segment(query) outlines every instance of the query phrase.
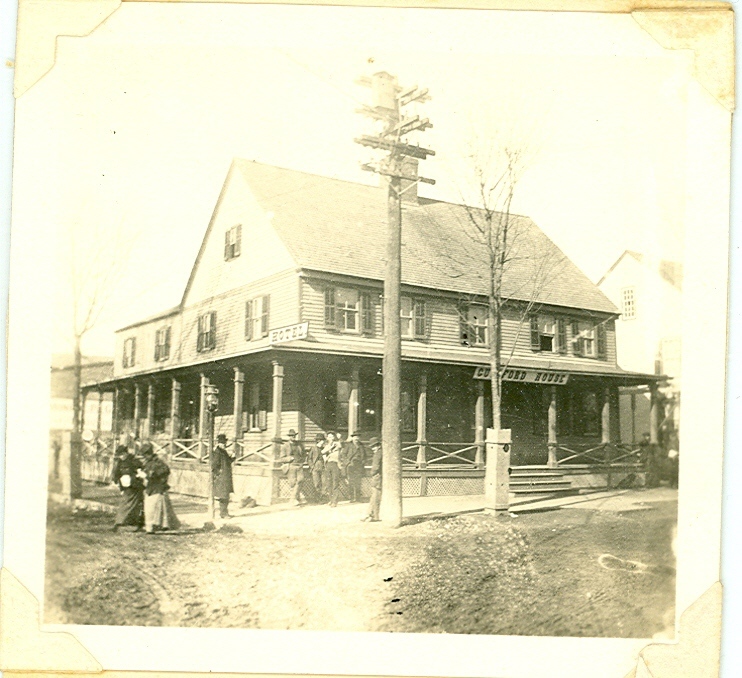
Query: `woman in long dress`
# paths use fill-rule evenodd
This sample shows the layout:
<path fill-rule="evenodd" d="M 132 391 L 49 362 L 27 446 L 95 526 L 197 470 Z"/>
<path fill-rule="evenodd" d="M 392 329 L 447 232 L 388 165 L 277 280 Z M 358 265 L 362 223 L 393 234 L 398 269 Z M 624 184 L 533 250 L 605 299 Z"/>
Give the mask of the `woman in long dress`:
<path fill-rule="evenodd" d="M 121 445 L 116 448 L 114 465 L 112 475 L 112 482 L 117 484 L 122 494 L 122 499 L 117 512 L 113 531 L 117 531 L 120 526 L 131 525 L 141 530 L 144 523 L 143 506 L 143 483 L 138 474 L 141 468 L 141 464 L 126 446 Z"/>
<path fill-rule="evenodd" d="M 154 454 L 153 448 L 150 443 L 144 443 L 140 451 L 144 461 L 143 473 L 146 479 L 144 502 L 145 530 L 149 534 L 153 534 L 159 530 L 173 530 L 180 528 L 180 523 L 173 509 L 168 493 L 169 488 L 168 481 L 170 470 L 167 464 Z"/>

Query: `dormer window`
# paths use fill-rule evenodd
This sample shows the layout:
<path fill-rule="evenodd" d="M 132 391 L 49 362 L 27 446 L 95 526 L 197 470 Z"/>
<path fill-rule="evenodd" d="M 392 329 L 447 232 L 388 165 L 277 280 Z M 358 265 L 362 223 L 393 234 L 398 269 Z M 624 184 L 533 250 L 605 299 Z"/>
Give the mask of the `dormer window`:
<path fill-rule="evenodd" d="M 226 231 L 225 234 L 224 257 L 225 261 L 229 261 L 239 256 L 241 249 L 241 225 L 236 225 Z"/>

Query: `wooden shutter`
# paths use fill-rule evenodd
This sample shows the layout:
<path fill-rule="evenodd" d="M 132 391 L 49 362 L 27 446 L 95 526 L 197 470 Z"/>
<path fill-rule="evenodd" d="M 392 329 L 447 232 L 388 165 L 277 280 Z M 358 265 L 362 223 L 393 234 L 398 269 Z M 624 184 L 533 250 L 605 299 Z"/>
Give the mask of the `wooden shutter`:
<path fill-rule="evenodd" d="M 334 288 L 326 288 L 324 293 L 325 301 L 325 326 L 327 327 L 336 328 L 336 319 L 335 292 Z"/>
<path fill-rule="evenodd" d="M 224 257 L 225 261 L 230 259 L 230 231 L 228 228 L 225 232 L 224 253 Z"/>
<path fill-rule="evenodd" d="M 472 346 L 472 340 L 471 329 L 468 322 L 468 314 L 467 316 L 468 309 L 465 305 L 461 304 L 457 306 L 457 310 L 459 318 L 460 330 L 460 344 L 467 346 Z"/>
<path fill-rule="evenodd" d="M 165 330 L 165 347 L 164 354 L 163 358 L 165 359 L 169 358 L 171 343 L 171 328 L 169 325 Z"/>
<path fill-rule="evenodd" d="M 415 300 L 413 303 L 413 318 L 414 326 L 413 330 L 415 338 L 427 338 L 427 333 L 428 320 L 427 317 L 427 305 L 425 301 L 421 300 Z"/>
<path fill-rule="evenodd" d="M 596 327 L 597 356 L 600 360 L 601 359 L 605 360 L 607 356 L 607 352 L 606 331 L 604 323 L 599 323 Z"/>
<path fill-rule="evenodd" d="M 531 349 L 535 351 L 540 351 L 540 334 L 538 320 L 538 316 L 532 315 L 530 318 L 530 335 Z"/>
<path fill-rule="evenodd" d="M 556 338 L 557 344 L 557 349 L 558 353 L 563 354 L 567 353 L 567 342 L 566 321 L 562 318 L 558 318 L 556 322 L 557 326 L 556 328 L 557 334 Z"/>
<path fill-rule="evenodd" d="M 136 351 L 136 338 L 132 338 L 131 340 L 131 344 L 130 361 L 129 366 L 133 366 L 137 363 L 135 363 Z"/>
<path fill-rule="evenodd" d="M 204 347 L 204 322 L 205 316 L 199 316 L 198 319 L 197 345 L 197 350 L 202 351 Z"/>
<path fill-rule="evenodd" d="M 236 257 L 240 256 L 241 250 L 241 225 L 237 225 L 235 228 L 235 234 L 234 245 L 233 256 Z"/>
<path fill-rule="evenodd" d="M 155 340 L 155 348 L 154 357 L 155 361 L 160 361 L 160 356 L 161 351 L 160 344 L 161 334 L 162 330 L 161 329 L 156 331 Z"/>
<path fill-rule="evenodd" d="M 575 356 L 581 356 L 583 353 L 583 343 L 582 338 L 578 335 L 580 334 L 578 321 L 574 320 L 571 323 L 572 340 L 573 352 Z"/>
<path fill-rule="evenodd" d="M 208 344 L 207 348 L 214 348 L 216 343 L 215 339 L 216 335 L 216 311 L 209 312 L 209 335 Z"/>
<path fill-rule="evenodd" d="M 361 314 L 361 332 L 367 334 L 374 334 L 374 308 L 371 299 L 371 294 L 367 292 L 360 292 Z"/>
<path fill-rule="evenodd" d="M 253 339 L 253 300 L 246 301 L 245 312 L 245 338 L 248 342 Z"/>
<path fill-rule="evenodd" d="M 261 336 L 264 337 L 268 335 L 269 329 L 269 321 L 270 299 L 270 295 L 264 295 L 261 299 Z"/>

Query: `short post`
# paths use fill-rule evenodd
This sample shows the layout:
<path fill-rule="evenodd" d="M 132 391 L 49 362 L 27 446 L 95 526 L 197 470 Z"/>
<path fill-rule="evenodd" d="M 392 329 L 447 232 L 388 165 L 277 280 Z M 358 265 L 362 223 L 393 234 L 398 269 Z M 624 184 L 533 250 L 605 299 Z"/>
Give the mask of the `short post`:
<path fill-rule="evenodd" d="M 548 459 L 547 464 L 549 468 L 556 468 L 558 464 L 557 455 L 557 449 L 558 445 L 557 438 L 557 390 L 556 386 L 550 386 L 550 399 L 548 411 L 548 439 L 547 443 L 548 449 Z"/>
<path fill-rule="evenodd" d="M 485 509 L 490 512 L 501 514 L 509 510 L 509 479 L 511 442 L 512 438 L 510 429 L 487 429 L 486 438 L 485 500 Z"/>

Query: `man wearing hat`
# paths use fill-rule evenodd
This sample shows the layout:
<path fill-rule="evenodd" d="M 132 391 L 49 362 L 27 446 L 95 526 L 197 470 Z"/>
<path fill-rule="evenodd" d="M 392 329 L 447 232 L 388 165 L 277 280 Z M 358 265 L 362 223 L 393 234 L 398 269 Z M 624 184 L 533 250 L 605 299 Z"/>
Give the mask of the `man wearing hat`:
<path fill-rule="evenodd" d="M 288 480 L 291 491 L 291 497 L 294 505 L 299 505 L 302 492 L 302 485 L 304 478 L 304 472 L 303 467 L 306 460 L 306 454 L 301 443 L 297 441 L 297 433 L 294 429 L 290 429 L 288 433 L 289 440 L 283 444 L 280 462 L 289 465 L 288 472 Z"/>
<path fill-rule="evenodd" d="M 359 433 L 355 430 L 351 435 L 351 439 L 346 446 L 344 453 L 344 459 L 346 472 L 349 485 L 349 496 L 351 503 L 356 503 L 361 501 L 361 484 L 364 471 L 366 456 L 366 448 L 360 440 Z"/>
<path fill-rule="evenodd" d="M 323 453 L 323 449 L 326 441 L 324 433 L 320 432 L 315 435 L 315 442 L 310 448 L 308 452 L 308 464 L 313 484 L 316 501 L 321 501 L 324 493 L 323 478 L 325 471 L 325 461 Z"/>
<path fill-rule="evenodd" d="M 369 508 L 369 513 L 362 521 L 376 522 L 380 520 L 379 516 L 380 508 L 382 485 L 382 449 L 381 444 L 378 438 L 374 437 L 368 442 L 373 454 L 371 466 L 371 494 Z"/>
<path fill-rule="evenodd" d="M 227 438 L 225 434 L 219 434 L 217 437 L 217 444 L 211 459 L 211 463 L 213 475 L 213 497 L 218 500 L 220 509 L 220 518 L 229 518 L 228 507 L 231 493 L 234 492 L 232 469 L 233 458 L 226 449 Z"/>

